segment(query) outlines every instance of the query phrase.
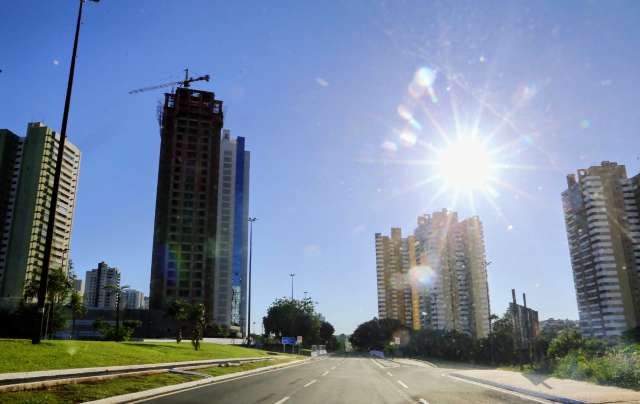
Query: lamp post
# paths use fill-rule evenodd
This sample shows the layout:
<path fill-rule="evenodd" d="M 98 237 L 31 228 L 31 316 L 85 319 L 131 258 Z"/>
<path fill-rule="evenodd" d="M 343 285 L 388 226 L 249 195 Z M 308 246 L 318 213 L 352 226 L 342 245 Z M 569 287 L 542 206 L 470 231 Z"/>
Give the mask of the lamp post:
<path fill-rule="evenodd" d="M 252 257 L 252 236 L 253 232 L 252 229 L 253 223 L 258 219 L 254 217 L 249 217 L 248 219 L 250 228 L 249 231 L 249 257 L 248 284 L 248 308 L 247 331 L 247 345 L 250 345 L 251 341 L 251 335 L 250 337 L 251 327 L 251 291 Z"/>
<path fill-rule="evenodd" d="M 77 50 L 83 7 L 85 0 L 80 0 L 70 67 L 63 114 L 54 175 L 49 212 L 48 216 L 47 229 L 43 254 L 43 263 L 40 275 L 40 283 L 37 295 L 37 309 L 36 320 L 34 324 L 32 338 L 32 344 L 39 344 L 41 339 L 43 324 L 45 319 L 44 314 L 44 308 L 46 297 L 47 287 L 54 233 L 54 226 L 56 214 L 56 209 L 58 197 L 58 189 L 61 175 L 66 138 L 66 133 L 73 83 Z M 92 0 L 91 1 L 97 2 L 100 0 Z"/>
<path fill-rule="evenodd" d="M 291 299 L 293 302 L 294 297 L 293 286 L 294 281 L 295 273 L 290 273 L 289 275 L 291 278 Z"/>
<path fill-rule="evenodd" d="M 488 274 L 487 276 L 486 286 L 487 292 L 487 308 L 488 312 L 489 330 L 490 357 L 491 361 L 491 365 L 495 365 L 494 350 L 494 339 L 492 329 L 492 321 L 490 304 L 490 300 L 488 284 Z M 485 261 L 485 267 L 487 268 L 493 262 L 489 261 Z"/>

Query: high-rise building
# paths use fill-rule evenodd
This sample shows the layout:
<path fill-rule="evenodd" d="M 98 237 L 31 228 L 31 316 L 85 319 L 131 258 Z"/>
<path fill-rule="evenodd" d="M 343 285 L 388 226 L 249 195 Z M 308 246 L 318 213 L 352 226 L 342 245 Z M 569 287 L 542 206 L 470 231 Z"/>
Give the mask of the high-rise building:
<path fill-rule="evenodd" d="M 213 321 L 214 305 L 214 276 L 217 226 L 220 136 L 223 123 L 222 101 L 215 99 L 214 93 L 180 86 L 174 93 L 166 94 L 162 114 L 161 137 L 152 260 L 150 294 L 150 309 L 160 309 L 171 299 L 179 298 L 192 302 L 204 303 L 209 319 Z"/>
<path fill-rule="evenodd" d="M 484 239 L 482 224 L 477 216 L 459 221 L 456 213 L 445 210 L 418 217 L 418 226 L 415 231 L 417 247 L 418 262 L 420 270 L 425 272 L 422 277 L 428 279 L 423 300 L 421 304 L 423 326 L 438 329 L 456 330 L 477 337 L 487 336 L 489 332 L 489 298 Z"/>
<path fill-rule="evenodd" d="M 247 276 L 248 207 L 249 203 L 249 175 L 250 153 L 245 148 L 245 141 L 243 137 L 232 138 L 229 130 L 224 129 L 220 149 L 216 252 L 216 261 L 214 281 L 214 319 L 215 323 L 239 329 L 244 335 L 246 316 Z"/>
<path fill-rule="evenodd" d="M 81 296 L 84 296 L 85 286 L 85 281 L 82 279 L 77 278 L 73 280 L 73 288 L 74 292 Z"/>
<path fill-rule="evenodd" d="M 26 137 L 22 138 L 6 129 L 0 130 L 0 294 L 3 303 L 14 306 L 23 299 L 25 285 L 32 279 L 39 279 L 43 261 L 43 254 L 49 216 L 50 200 L 57 156 L 58 144 L 58 135 L 51 129 L 40 123 L 29 123 Z M 69 251 L 78 180 L 81 151 L 67 140 L 65 147 L 61 178 L 58 192 L 53 243 L 49 267 L 68 270 Z"/>
<path fill-rule="evenodd" d="M 577 175 L 571 173 L 567 177 L 568 189 L 561 193 L 578 307 L 580 328 L 583 334 L 590 337 L 609 338 L 619 337 L 624 331 L 640 324 L 640 218 L 638 185 L 639 177 L 627 178 L 626 167 L 613 162 L 604 161 L 601 165 L 578 170 Z"/>
<path fill-rule="evenodd" d="M 400 229 L 393 228 L 390 237 L 376 234 L 376 255 L 378 286 L 378 300 L 379 318 L 396 318 L 413 329 L 426 328 L 461 331 L 475 337 L 485 337 L 489 331 L 489 299 L 484 240 L 481 222 L 476 216 L 459 222 L 456 213 L 444 210 L 430 215 L 419 216 L 414 235 L 402 239 Z"/>
<path fill-rule="evenodd" d="M 415 246 L 415 239 L 412 235 L 406 238 L 402 237 L 400 228 L 391 228 L 391 236 L 385 236 L 380 233 L 375 233 L 377 283 L 378 295 L 378 309 L 379 317 L 385 319 L 395 319 L 401 322 L 406 326 L 415 329 L 420 329 L 420 318 L 418 289 L 416 284 L 412 282 L 411 271 L 416 267 Z"/>
<path fill-rule="evenodd" d="M 125 289 L 122 294 L 121 299 L 121 306 L 127 309 L 133 310 L 137 310 L 144 309 L 145 301 L 145 297 L 143 292 L 133 289 Z"/>
<path fill-rule="evenodd" d="M 111 267 L 104 262 L 100 262 L 97 267 L 86 272 L 85 281 L 85 292 L 83 297 L 85 306 L 89 308 L 100 309 L 114 309 L 117 303 L 115 291 L 110 288 L 121 286 L 120 285 L 121 274 L 119 269 L 115 267 Z"/>

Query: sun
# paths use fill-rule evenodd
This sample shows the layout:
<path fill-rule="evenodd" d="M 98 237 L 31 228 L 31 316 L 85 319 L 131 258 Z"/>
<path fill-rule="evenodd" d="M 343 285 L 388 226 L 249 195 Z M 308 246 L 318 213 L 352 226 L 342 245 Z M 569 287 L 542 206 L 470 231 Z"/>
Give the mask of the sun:
<path fill-rule="evenodd" d="M 492 154 L 487 148 L 485 143 L 477 136 L 458 137 L 454 142 L 448 144 L 446 148 L 438 152 L 436 163 L 436 177 L 440 179 L 444 187 L 461 192 L 471 192 L 475 190 L 486 190 L 490 185 L 494 176 L 496 165 L 492 158 Z"/>

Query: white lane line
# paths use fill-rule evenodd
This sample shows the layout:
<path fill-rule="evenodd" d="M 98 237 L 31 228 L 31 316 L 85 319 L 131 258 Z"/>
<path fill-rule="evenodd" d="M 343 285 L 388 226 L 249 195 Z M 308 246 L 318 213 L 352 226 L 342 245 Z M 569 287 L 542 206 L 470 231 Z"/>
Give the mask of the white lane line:
<path fill-rule="evenodd" d="M 387 375 L 391 377 L 394 375 L 390 372 L 387 372 Z"/>
<path fill-rule="evenodd" d="M 447 374 L 447 378 L 448 377 L 455 380 L 467 383 L 476 385 L 482 387 L 486 389 L 494 390 L 500 392 L 513 395 L 523 399 L 538 403 L 549 404 L 550 401 L 542 399 L 512 391 L 492 386 L 480 383 L 465 379 L 460 378 L 450 374 Z"/>
<path fill-rule="evenodd" d="M 273 404 L 281 404 L 287 401 L 287 399 L 288 401 L 290 397 L 288 396 L 284 397 L 284 398 L 280 400 Z"/>
<path fill-rule="evenodd" d="M 408 389 L 408 386 L 400 380 L 397 380 L 398 384 L 399 384 L 406 389 Z"/>
<path fill-rule="evenodd" d="M 317 379 L 315 379 L 311 381 L 304 385 L 303 387 L 305 387 L 305 388 L 310 386 L 316 382 L 317 382 Z"/>
<path fill-rule="evenodd" d="M 420 398 L 418 402 L 421 404 L 428 404 L 430 403 L 426 400 L 422 398 Z"/>
<path fill-rule="evenodd" d="M 374 359 L 370 359 L 372 362 L 380 368 L 384 368 L 384 366 L 379 363 L 375 360 Z"/>
<path fill-rule="evenodd" d="M 326 376 L 329 372 L 330 371 L 326 371 L 320 376 Z"/>

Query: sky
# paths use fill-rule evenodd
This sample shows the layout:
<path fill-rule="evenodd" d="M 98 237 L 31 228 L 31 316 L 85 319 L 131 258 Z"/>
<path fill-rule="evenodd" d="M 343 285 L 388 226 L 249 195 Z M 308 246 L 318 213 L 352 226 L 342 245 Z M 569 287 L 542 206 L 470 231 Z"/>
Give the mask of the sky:
<path fill-rule="evenodd" d="M 148 293 L 160 138 L 155 114 L 162 90 L 130 95 L 129 90 L 180 80 L 186 67 L 195 75 L 210 74 L 213 79 L 196 87 L 214 92 L 225 104 L 225 126 L 236 136 L 244 136 L 251 154 L 250 215 L 259 218 L 254 227 L 252 320 L 258 322 L 274 298 L 291 295 L 290 273 L 295 273 L 294 293 L 299 299 L 306 290 L 338 332 L 350 333 L 360 323 L 377 315 L 374 233 L 401 226 L 405 235 L 413 231 L 417 216 L 450 207 L 462 218 L 478 214 L 484 225 L 492 311 L 503 314 L 513 289 L 527 293 L 528 305 L 538 310 L 541 318 L 578 318 L 560 197 L 568 174 L 608 159 L 626 165 L 630 176 L 640 171 L 638 148 L 640 72 L 640 3 L 617 1 L 475 2 L 410 1 L 246 2 L 212 1 L 102 0 L 85 6 L 68 132 L 69 139 L 81 149 L 82 157 L 71 250 L 76 272 L 82 275 L 102 260 L 121 269 L 124 283 Z M 41 121 L 59 131 L 78 2 L 25 0 L 0 3 L 0 126 L 24 136 L 28 122 Z M 497 167 L 490 186 L 456 200 L 451 189 L 443 191 L 433 163 L 449 141 L 472 134 L 483 141 Z"/>

